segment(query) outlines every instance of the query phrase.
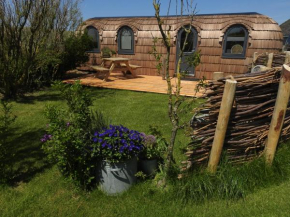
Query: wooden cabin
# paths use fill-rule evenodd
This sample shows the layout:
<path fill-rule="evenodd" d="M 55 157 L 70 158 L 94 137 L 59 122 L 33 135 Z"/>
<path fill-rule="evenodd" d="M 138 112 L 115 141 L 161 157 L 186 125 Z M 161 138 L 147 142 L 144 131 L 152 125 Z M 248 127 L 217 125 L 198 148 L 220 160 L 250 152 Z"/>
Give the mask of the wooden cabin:
<path fill-rule="evenodd" d="M 201 54 L 201 64 L 194 69 L 187 66 L 187 64 L 182 64 L 182 70 L 187 70 L 190 76 L 198 78 L 206 77 L 206 79 L 211 79 L 214 72 L 222 72 L 233 75 L 247 73 L 249 66 L 252 62 L 254 52 L 262 53 L 265 52 L 278 52 L 282 50 L 283 35 L 279 26 L 274 20 L 264 15 L 256 13 L 233 13 L 231 14 L 222 14 L 196 15 L 192 24 L 192 29 L 186 49 L 186 55 L 190 55 L 195 51 L 199 50 Z M 144 67 L 135 71 L 140 75 L 157 75 L 156 64 L 155 58 L 151 54 L 153 43 L 153 37 L 162 38 L 155 17 L 100 17 L 86 20 L 81 30 L 87 29 L 89 34 L 93 37 L 95 43 L 95 47 L 90 53 L 90 64 L 101 64 L 101 49 L 105 47 L 115 50 L 118 56 L 130 58 L 130 63 Z M 184 43 L 185 32 L 182 26 L 191 24 L 189 16 L 171 16 L 169 17 L 163 17 L 164 25 L 171 26 L 170 34 L 171 38 L 170 75 L 174 75 L 176 69 L 177 55 L 179 51 L 180 44 Z M 165 54 L 166 50 L 160 41 L 157 45 L 158 52 Z"/>

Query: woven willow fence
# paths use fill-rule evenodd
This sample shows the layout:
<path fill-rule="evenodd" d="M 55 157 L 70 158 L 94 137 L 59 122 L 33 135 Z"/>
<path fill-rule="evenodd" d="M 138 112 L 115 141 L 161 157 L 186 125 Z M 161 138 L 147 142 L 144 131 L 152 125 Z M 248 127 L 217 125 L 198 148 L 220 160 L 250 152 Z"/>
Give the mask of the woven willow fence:
<path fill-rule="evenodd" d="M 230 112 L 228 123 L 226 127 L 225 136 L 223 143 L 223 149 L 226 153 L 228 161 L 236 164 L 246 162 L 260 156 L 264 150 L 274 109 L 282 71 L 282 67 L 267 70 L 263 72 L 245 74 L 241 76 L 231 77 L 230 79 L 236 81 L 235 96 Z M 186 154 L 187 160 L 182 163 L 182 171 L 194 168 L 197 166 L 208 164 L 216 131 L 218 118 L 225 87 L 226 78 L 222 78 L 215 81 L 211 81 L 207 84 L 205 97 L 209 99 L 203 105 L 196 110 L 191 121 L 192 132 L 191 133 L 192 141 L 188 146 Z M 281 133 L 280 142 L 290 139 L 290 102 L 286 110 L 284 122 Z"/>

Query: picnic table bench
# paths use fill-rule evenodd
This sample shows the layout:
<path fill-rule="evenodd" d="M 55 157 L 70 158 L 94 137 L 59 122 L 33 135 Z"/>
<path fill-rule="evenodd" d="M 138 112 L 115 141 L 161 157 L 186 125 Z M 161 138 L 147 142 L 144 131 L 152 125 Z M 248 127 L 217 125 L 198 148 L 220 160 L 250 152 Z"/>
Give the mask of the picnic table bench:
<path fill-rule="evenodd" d="M 104 80 L 107 81 L 109 76 L 111 72 L 116 71 L 121 71 L 124 75 L 124 76 L 126 75 L 126 71 L 130 71 L 133 76 L 136 77 L 135 69 L 142 68 L 142 66 L 134 65 L 129 63 L 129 59 L 128 58 L 112 57 L 110 58 L 103 58 L 102 64 L 101 65 L 97 65 L 91 66 L 92 69 L 99 72 L 104 73 L 106 74 Z M 106 68 L 105 62 L 110 62 L 110 65 L 107 67 Z"/>

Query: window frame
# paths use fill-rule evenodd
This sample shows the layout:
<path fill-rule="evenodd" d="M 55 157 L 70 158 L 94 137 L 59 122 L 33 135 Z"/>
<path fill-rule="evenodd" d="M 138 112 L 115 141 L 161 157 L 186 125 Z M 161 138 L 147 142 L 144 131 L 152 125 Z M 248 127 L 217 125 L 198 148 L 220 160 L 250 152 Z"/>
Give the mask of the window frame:
<path fill-rule="evenodd" d="M 186 51 L 184 51 L 185 54 L 190 53 L 192 53 L 196 51 L 197 50 L 198 42 L 197 44 L 198 40 L 198 32 L 194 26 L 191 26 L 191 31 L 194 35 L 192 36 L 194 36 L 193 41 L 193 48 L 190 52 Z M 185 30 L 182 28 L 184 27 L 180 28 L 177 34 L 177 37 L 181 39 L 181 36 L 183 32 L 184 34 Z M 181 41 L 177 43 L 177 46 L 180 52 L 181 48 L 182 50 L 181 46 Z M 185 28 L 188 28 L 189 26 L 190 25 L 185 25 Z"/>
<path fill-rule="evenodd" d="M 86 29 L 87 33 L 88 32 L 90 28 L 96 30 L 96 37 L 98 44 L 98 48 L 93 48 L 92 50 L 86 51 L 89 53 L 100 53 L 100 49 L 101 51 L 100 46 L 101 48 L 99 33 L 98 29 L 93 26 L 87 26 Z"/>
<path fill-rule="evenodd" d="M 248 43 L 249 33 L 247 29 L 247 28 L 240 24 L 236 24 L 231 26 L 226 30 L 226 31 L 224 35 L 223 41 L 222 52 L 222 58 L 233 59 L 245 59 L 246 57 L 246 51 L 248 47 Z M 245 35 L 243 47 L 243 52 L 240 54 L 236 54 L 226 53 L 227 41 L 228 43 L 227 39 L 230 31 L 234 28 L 237 28 L 235 27 L 239 27 L 243 29 L 245 33 Z"/>
<path fill-rule="evenodd" d="M 118 31 L 118 38 L 117 36 L 118 44 L 118 54 L 128 55 L 132 55 L 136 53 L 134 53 L 135 44 L 134 31 L 128 26 L 122 26 Z M 121 35 L 124 29 L 128 29 L 130 32 L 132 36 L 131 45 L 131 49 L 129 50 L 121 49 Z"/>

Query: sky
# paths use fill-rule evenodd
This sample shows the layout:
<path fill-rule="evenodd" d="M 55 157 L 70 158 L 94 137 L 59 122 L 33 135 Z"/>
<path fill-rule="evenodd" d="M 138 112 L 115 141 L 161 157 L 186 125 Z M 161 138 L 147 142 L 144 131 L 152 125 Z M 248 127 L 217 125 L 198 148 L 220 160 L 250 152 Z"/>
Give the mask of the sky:
<path fill-rule="evenodd" d="M 257 12 L 268 16 L 272 18 L 277 22 L 281 24 L 290 18 L 290 0 L 194 0 L 194 4 L 198 5 L 197 6 L 197 14 L 228 13 L 251 12 Z M 107 17 L 130 16 L 154 16 L 155 12 L 152 4 L 153 0 L 83 0 L 81 7 L 82 12 L 84 20 L 94 17 Z M 170 0 L 160 0 L 161 4 L 161 10 L 160 14 L 163 15 L 167 14 L 168 7 Z M 171 0 L 172 4 L 170 10 L 170 15 L 176 15 L 176 1 L 180 4 L 180 0 L 175 0 Z"/>

